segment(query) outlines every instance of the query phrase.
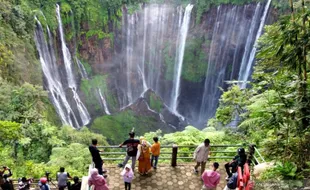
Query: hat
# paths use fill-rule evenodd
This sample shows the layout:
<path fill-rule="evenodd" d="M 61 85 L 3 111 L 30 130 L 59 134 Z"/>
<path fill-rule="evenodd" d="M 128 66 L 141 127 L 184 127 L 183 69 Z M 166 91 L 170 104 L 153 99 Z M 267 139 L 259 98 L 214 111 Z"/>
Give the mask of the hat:
<path fill-rule="evenodd" d="M 40 181 L 43 185 L 44 184 L 47 182 L 47 178 L 46 177 L 42 177 L 41 179 L 40 177 Z"/>

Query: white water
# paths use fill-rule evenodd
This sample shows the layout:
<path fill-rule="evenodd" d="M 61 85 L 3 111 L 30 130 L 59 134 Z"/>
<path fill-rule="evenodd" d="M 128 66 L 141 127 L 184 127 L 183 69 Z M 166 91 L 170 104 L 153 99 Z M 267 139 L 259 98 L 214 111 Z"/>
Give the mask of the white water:
<path fill-rule="evenodd" d="M 84 66 L 81 62 L 77 57 L 75 57 L 76 61 L 77 64 L 82 78 L 85 79 L 87 79 L 88 81 L 89 78 L 86 70 Z"/>
<path fill-rule="evenodd" d="M 107 115 L 111 115 L 111 114 L 108 109 L 107 103 L 103 95 L 102 94 L 101 90 L 102 89 L 98 88 L 98 92 L 103 105 L 105 112 Z"/>
<path fill-rule="evenodd" d="M 177 60 L 177 64 L 176 65 L 177 69 L 175 69 L 174 77 L 174 81 L 172 95 L 172 100 L 170 108 L 171 108 L 174 113 L 178 113 L 177 109 L 178 103 L 178 99 L 180 92 L 180 85 L 181 75 L 183 63 L 184 53 L 186 40 L 189 26 L 191 13 L 193 7 L 194 6 L 190 4 L 186 7 L 182 23 L 180 34 L 180 40 L 178 48 Z"/>
<path fill-rule="evenodd" d="M 71 88 L 76 88 L 75 80 L 74 75 L 72 70 L 72 66 L 71 55 L 68 48 L 67 47 L 65 42 L 63 30 L 61 17 L 60 12 L 60 8 L 58 4 L 56 4 L 56 13 L 58 24 L 59 31 L 60 35 L 61 44 L 62 48 L 63 58 L 64 63 L 67 75 L 68 85 Z"/>
<path fill-rule="evenodd" d="M 80 100 L 79 96 L 76 91 L 76 84 L 75 79 L 72 68 L 72 60 L 70 52 L 66 45 L 64 37 L 64 36 L 61 17 L 60 12 L 60 8 L 58 4 L 56 4 L 56 13 L 58 24 L 62 49 L 64 65 L 66 70 L 67 76 L 68 87 L 72 89 L 73 97 L 76 103 L 80 117 L 82 121 L 82 125 L 85 125 L 89 123 L 91 119 L 90 115 L 89 115 L 88 111 L 81 100 Z"/>
<path fill-rule="evenodd" d="M 261 18 L 259 28 L 256 34 L 255 43 L 252 48 L 249 59 L 247 63 L 245 71 L 241 73 L 239 73 L 239 77 L 238 80 L 242 82 L 240 86 L 241 90 L 242 89 L 246 88 L 246 83 L 248 80 L 251 73 L 250 74 L 252 66 L 252 65 L 254 61 L 255 56 L 257 47 L 257 42 L 262 33 L 265 22 L 267 15 L 270 6 L 271 0 L 268 0 L 268 1 L 264 9 L 264 12 L 262 17 Z"/>
<path fill-rule="evenodd" d="M 48 35 L 49 39 L 49 46 L 45 39 L 43 29 L 41 24 L 35 16 L 36 21 L 38 25 L 38 29 L 35 32 L 35 41 L 37 49 L 39 53 L 40 58 L 40 62 L 42 66 L 42 70 L 45 78 L 46 78 L 46 88 L 48 89 L 51 100 L 56 109 L 57 112 L 63 124 L 64 125 L 79 126 L 76 117 L 69 104 L 66 98 L 66 95 L 61 82 L 59 74 L 57 69 L 55 56 L 52 41 L 52 37 L 49 28 L 47 28 Z"/>
<path fill-rule="evenodd" d="M 148 7 L 145 7 L 144 9 L 144 13 L 143 17 L 144 15 L 143 26 L 143 50 L 142 61 L 141 68 L 139 67 L 142 77 L 143 81 L 143 93 L 147 91 L 147 86 L 145 78 L 145 59 L 146 47 L 146 43 L 147 27 L 147 21 L 148 23 L 147 19 Z"/>

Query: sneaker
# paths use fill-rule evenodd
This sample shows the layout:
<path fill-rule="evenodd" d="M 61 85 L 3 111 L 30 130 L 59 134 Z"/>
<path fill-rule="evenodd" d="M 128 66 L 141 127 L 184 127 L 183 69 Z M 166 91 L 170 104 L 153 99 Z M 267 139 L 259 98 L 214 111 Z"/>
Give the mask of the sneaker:
<path fill-rule="evenodd" d="M 194 167 L 194 173 L 197 174 L 198 174 L 198 169 L 197 171 Z"/>
<path fill-rule="evenodd" d="M 154 170 L 158 169 L 156 168 L 158 167 L 153 167 Z"/>

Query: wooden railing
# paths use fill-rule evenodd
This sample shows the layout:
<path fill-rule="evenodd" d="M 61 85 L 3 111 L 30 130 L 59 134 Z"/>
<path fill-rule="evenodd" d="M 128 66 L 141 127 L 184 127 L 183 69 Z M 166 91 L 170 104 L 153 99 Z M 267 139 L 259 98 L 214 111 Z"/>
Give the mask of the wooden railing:
<path fill-rule="evenodd" d="M 192 161 L 195 148 L 199 145 L 179 145 L 181 146 L 173 145 L 161 145 L 161 149 L 160 156 L 159 160 L 171 160 L 171 164 L 172 166 L 176 166 L 177 164 L 177 160 L 184 162 L 187 162 Z M 237 154 L 236 150 L 240 147 L 245 147 L 246 149 L 245 145 L 210 145 L 211 149 L 209 159 L 212 160 L 230 160 Z M 100 149 L 104 149 L 104 152 L 101 152 L 102 158 L 105 161 L 119 161 L 123 160 L 126 154 L 126 147 L 112 146 L 99 146 L 96 148 Z"/>

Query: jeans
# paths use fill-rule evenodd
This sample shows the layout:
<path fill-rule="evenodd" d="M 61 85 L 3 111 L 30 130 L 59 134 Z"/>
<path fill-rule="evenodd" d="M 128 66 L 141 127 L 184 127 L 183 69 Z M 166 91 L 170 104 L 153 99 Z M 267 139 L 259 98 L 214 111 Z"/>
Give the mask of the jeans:
<path fill-rule="evenodd" d="M 152 154 L 151 161 L 151 166 L 154 168 L 158 167 L 157 166 L 159 156 L 153 156 Z M 153 165 L 153 161 L 155 160 L 155 162 Z"/>
<path fill-rule="evenodd" d="M 128 156 L 127 154 L 123 163 L 122 164 L 124 168 L 130 158 L 131 157 L 132 159 L 132 169 L 134 172 L 136 160 L 136 156 Z"/>

